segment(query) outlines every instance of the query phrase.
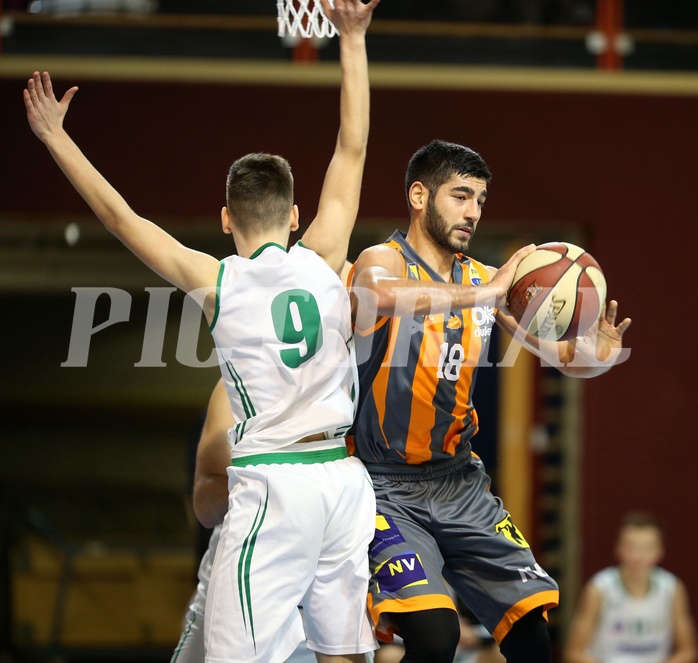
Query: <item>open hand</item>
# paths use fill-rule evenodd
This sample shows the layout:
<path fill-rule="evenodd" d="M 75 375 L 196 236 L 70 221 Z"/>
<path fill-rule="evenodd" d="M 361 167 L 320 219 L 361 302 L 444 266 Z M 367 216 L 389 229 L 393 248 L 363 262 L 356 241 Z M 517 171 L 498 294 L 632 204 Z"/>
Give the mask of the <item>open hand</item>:
<path fill-rule="evenodd" d="M 330 0 L 320 0 L 322 7 L 324 13 L 337 29 L 342 34 L 358 31 L 365 32 L 371 20 L 373 10 L 381 0 L 370 0 L 365 3 L 360 0 L 333 0 L 334 9 L 330 4 Z"/>
<path fill-rule="evenodd" d="M 617 316 L 618 304 L 616 300 L 611 300 L 602 312 L 599 321 L 599 333 L 603 335 L 610 342 L 620 345 L 622 336 L 631 324 L 631 318 L 624 318 L 617 326 L 615 323 Z"/>
<path fill-rule="evenodd" d="M 600 361 L 604 361 L 609 358 L 612 351 L 622 347 L 622 336 L 631 324 L 631 318 L 624 318 L 620 323 L 616 325 L 616 321 L 618 309 L 618 302 L 612 299 L 602 311 L 598 321 L 584 336 L 582 340 L 583 343 L 593 345 L 596 359 Z"/>
<path fill-rule="evenodd" d="M 31 129 L 43 143 L 55 132 L 61 130 L 64 118 L 70 103 L 78 89 L 75 85 L 67 91 L 59 103 L 54 94 L 51 79 L 48 72 L 34 72 L 32 78 L 28 79 L 27 87 L 23 92 L 24 101 L 27 112 L 27 116 Z"/>

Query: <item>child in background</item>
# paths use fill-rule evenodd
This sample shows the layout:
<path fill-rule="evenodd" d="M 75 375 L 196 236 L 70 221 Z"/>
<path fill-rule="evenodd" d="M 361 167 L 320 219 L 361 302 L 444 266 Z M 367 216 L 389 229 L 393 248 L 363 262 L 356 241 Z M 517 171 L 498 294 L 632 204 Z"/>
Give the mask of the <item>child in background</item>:
<path fill-rule="evenodd" d="M 626 515 L 621 524 L 615 549 L 618 565 L 607 568 L 595 574 L 583 589 L 577 610 L 572 622 L 565 652 L 565 663 L 692 663 L 698 660 L 694 623 L 690 612 L 687 592 L 683 583 L 673 574 L 657 566 L 664 555 L 663 534 L 655 518 L 645 512 L 633 512 Z"/>

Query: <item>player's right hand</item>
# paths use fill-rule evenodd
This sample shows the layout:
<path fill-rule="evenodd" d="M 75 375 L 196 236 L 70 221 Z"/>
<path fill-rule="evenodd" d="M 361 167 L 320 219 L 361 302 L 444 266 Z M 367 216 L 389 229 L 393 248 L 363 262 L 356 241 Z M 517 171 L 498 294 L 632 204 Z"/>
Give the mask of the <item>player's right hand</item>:
<path fill-rule="evenodd" d="M 513 281 L 518 266 L 521 261 L 536 250 L 536 244 L 530 244 L 516 251 L 503 266 L 498 269 L 489 284 L 495 290 L 496 296 L 496 305 L 498 309 L 506 312 L 507 299 L 508 293 Z"/>
<path fill-rule="evenodd" d="M 371 20 L 373 10 L 381 0 L 370 0 L 365 3 L 361 0 L 334 0 L 333 7 L 330 4 L 330 0 L 320 0 L 323 11 L 327 17 L 341 34 L 353 32 L 365 32 Z"/>
<path fill-rule="evenodd" d="M 54 95 L 51 79 L 48 72 L 34 72 L 32 78 L 28 79 L 27 87 L 23 92 L 23 96 L 29 123 L 32 130 L 41 141 L 46 142 L 51 135 L 62 128 L 63 120 L 73 97 L 78 90 L 77 86 L 73 86 L 67 91 L 59 102 Z"/>

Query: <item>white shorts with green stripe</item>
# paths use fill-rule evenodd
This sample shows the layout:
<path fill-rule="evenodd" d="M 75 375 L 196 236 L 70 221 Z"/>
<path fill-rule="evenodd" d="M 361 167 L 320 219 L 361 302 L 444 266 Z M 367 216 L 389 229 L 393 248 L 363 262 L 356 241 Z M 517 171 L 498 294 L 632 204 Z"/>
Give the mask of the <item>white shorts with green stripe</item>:
<path fill-rule="evenodd" d="M 215 558 L 206 605 L 205 638 L 207 663 L 283 663 L 306 637 L 308 649 L 326 654 L 353 654 L 370 652 L 377 648 L 366 609 L 369 576 L 368 545 L 374 536 L 375 499 L 370 479 L 361 461 L 347 456 L 345 446 L 322 450 L 296 451 L 307 445 L 294 445 L 294 450 L 235 459 L 229 470 L 231 488 L 229 506 Z M 298 606 L 303 607 L 304 619 L 299 615 Z"/>

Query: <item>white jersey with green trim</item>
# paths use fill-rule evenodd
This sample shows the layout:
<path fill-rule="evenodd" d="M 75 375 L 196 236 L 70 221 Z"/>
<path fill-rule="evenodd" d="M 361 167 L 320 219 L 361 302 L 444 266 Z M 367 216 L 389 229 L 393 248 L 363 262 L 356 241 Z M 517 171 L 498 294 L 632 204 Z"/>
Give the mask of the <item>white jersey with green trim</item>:
<path fill-rule="evenodd" d="M 249 258 L 231 256 L 221 261 L 218 283 L 216 312 L 211 329 L 236 424 L 228 433 L 233 458 L 279 450 L 309 435 L 323 433 L 328 442 L 322 448 L 344 446 L 343 437 L 353 422 L 358 388 L 358 382 L 352 335 L 350 306 L 347 291 L 337 274 L 314 252 L 298 243 L 288 251 L 279 245 L 271 243 L 261 247 Z"/>
<path fill-rule="evenodd" d="M 602 606 L 595 637 L 590 650 L 595 659 L 603 663 L 663 663 L 671 654 L 673 643 L 673 604 L 678 582 L 676 576 L 661 568 L 652 569 L 650 580 L 650 589 L 645 597 L 635 597 L 629 594 L 622 580 L 618 567 L 609 567 L 599 572 L 591 579 L 591 583 L 602 594 Z"/>

